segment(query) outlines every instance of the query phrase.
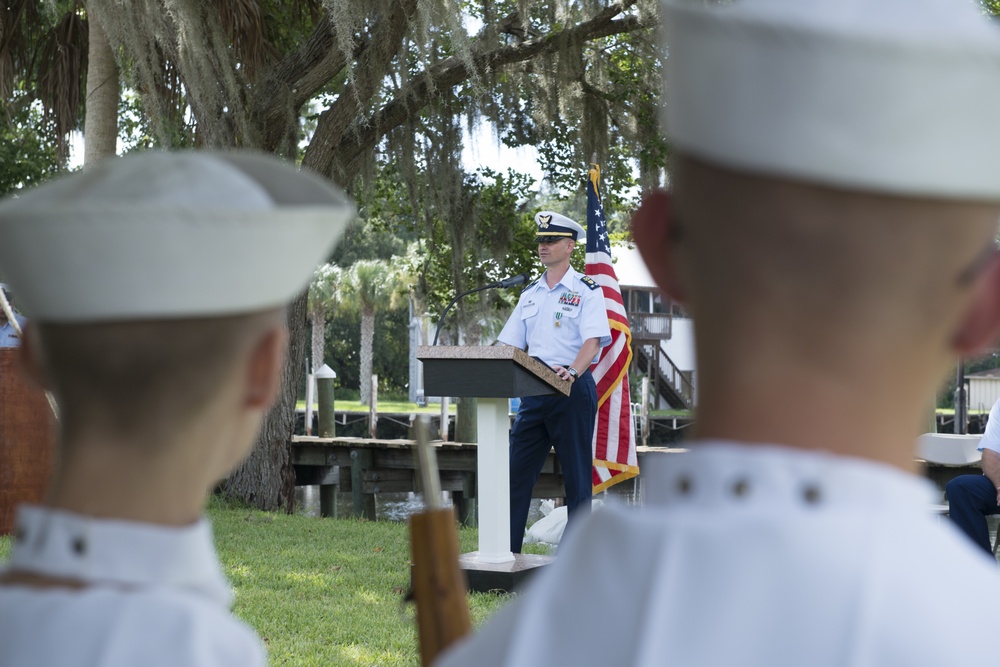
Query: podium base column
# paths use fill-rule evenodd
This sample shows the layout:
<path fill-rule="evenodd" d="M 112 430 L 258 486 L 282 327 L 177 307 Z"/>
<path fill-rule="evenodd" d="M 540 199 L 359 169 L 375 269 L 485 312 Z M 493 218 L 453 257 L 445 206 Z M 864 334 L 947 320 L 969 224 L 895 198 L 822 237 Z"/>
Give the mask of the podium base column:
<path fill-rule="evenodd" d="M 480 563 L 500 564 L 514 562 L 514 556 L 510 549 L 509 452 L 509 431 L 508 400 L 504 398 L 479 398 L 477 407 L 478 429 L 477 464 L 479 535 L 479 548 L 475 558 Z"/>
<path fill-rule="evenodd" d="M 504 563 L 486 563 L 481 560 L 479 552 L 471 552 L 460 555 L 459 563 L 466 576 L 469 590 L 477 592 L 503 591 L 508 593 L 518 591 L 534 573 L 555 560 L 554 556 L 527 554 L 514 554 L 511 561 Z"/>

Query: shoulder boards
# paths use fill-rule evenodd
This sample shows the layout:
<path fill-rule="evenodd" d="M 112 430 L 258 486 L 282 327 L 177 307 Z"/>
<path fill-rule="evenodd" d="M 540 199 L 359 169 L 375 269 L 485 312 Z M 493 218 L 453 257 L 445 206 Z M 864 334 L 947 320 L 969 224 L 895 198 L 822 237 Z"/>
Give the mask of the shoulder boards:
<path fill-rule="evenodd" d="M 525 286 L 525 290 L 537 284 L 540 278 L 541 277 L 538 277 L 533 280 Z"/>
<path fill-rule="evenodd" d="M 600 287 L 598 283 L 589 276 L 584 275 L 580 277 L 581 282 L 582 282 L 591 290 L 595 290 Z"/>

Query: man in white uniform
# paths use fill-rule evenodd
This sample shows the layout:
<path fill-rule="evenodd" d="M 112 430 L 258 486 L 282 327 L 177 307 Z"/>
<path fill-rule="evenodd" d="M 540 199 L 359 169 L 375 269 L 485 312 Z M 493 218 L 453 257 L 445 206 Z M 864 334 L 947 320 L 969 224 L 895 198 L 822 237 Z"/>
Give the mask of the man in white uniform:
<path fill-rule="evenodd" d="M 1000 400 L 991 407 L 984 433 L 978 448 L 982 455 L 983 475 L 962 475 L 951 480 L 946 486 L 946 493 L 949 504 L 949 516 L 958 528 L 970 537 L 976 545 L 992 556 L 993 548 L 989 539 L 989 531 L 986 519 L 987 515 L 1000 514 Z"/>
<path fill-rule="evenodd" d="M 280 384 L 286 343 L 284 305 L 307 285 L 315 266 L 323 261 L 354 211 L 349 201 L 325 181 L 269 156 L 246 153 L 150 153 L 109 160 L 0 204 L 0 265 L 31 319 L 20 351 L 28 373 L 53 392 L 60 411 L 57 465 L 43 504 L 19 509 L 11 560 L 0 572 L 0 666 L 256 667 L 267 663 L 262 644 L 251 630 L 230 615 L 231 593 L 216 556 L 210 527 L 201 514 L 210 490 L 250 451 L 260 424 Z"/>
<path fill-rule="evenodd" d="M 933 489 L 915 473 L 914 443 L 935 390 L 958 354 L 990 343 L 1000 324 L 1000 262 L 991 246 L 1000 212 L 1000 129 L 993 117 L 1000 104 L 1000 33 L 971 1 L 937 0 L 736 0 L 729 3 L 665 3 L 667 124 L 675 152 L 670 193 L 650 193 L 633 219 L 633 234 L 653 277 L 665 292 L 686 304 L 695 321 L 699 380 L 698 417 L 689 453 L 652 458 L 643 464 L 644 508 L 612 508 L 592 516 L 561 545 L 559 557 L 526 592 L 438 665 L 635 665 L 808 667 L 995 664 L 999 580 L 995 565 L 949 525 L 926 513 Z"/>
<path fill-rule="evenodd" d="M 554 448 L 559 459 L 565 485 L 568 520 L 575 524 L 590 511 L 592 492 L 592 447 L 598 402 L 595 383 L 590 368 L 603 348 L 610 344 L 611 336 L 602 290 L 595 280 L 571 268 L 570 259 L 577 242 L 585 238 L 585 231 L 578 223 L 558 213 L 543 210 L 536 215 L 538 256 L 546 271 L 524 289 L 515 308 L 498 337 L 499 342 L 523 349 L 551 367 L 563 380 L 571 383 L 570 394 L 522 397 L 510 437 L 510 548 L 513 553 L 521 553 L 533 489 L 549 453 Z"/>

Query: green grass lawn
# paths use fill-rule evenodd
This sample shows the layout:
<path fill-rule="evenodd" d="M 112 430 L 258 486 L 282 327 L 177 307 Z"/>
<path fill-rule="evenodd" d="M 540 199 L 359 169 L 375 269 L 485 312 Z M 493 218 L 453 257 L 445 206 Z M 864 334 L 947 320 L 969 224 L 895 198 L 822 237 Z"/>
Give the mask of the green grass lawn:
<path fill-rule="evenodd" d="M 650 410 L 649 413 L 651 417 L 667 417 L 690 418 L 694 418 L 694 413 L 692 410 L 684 409 L 661 409 L 657 410 Z"/>
<path fill-rule="evenodd" d="M 256 629 L 267 645 L 271 665 L 303 667 L 325 666 L 414 666 L 419 664 L 414 609 L 402 601 L 409 584 L 410 557 L 407 524 L 343 519 L 322 519 L 300 515 L 273 514 L 229 507 L 214 502 L 209 509 L 221 562 L 236 592 L 235 614 Z M 509 601 L 510 596 L 472 593 L 469 598 L 474 624 L 479 625 Z M 460 547 L 463 552 L 476 549 L 478 534 L 473 528 L 460 530 Z M 0 537 L 0 561 L 9 553 L 10 537 Z"/>
<path fill-rule="evenodd" d="M 954 408 L 936 408 L 936 414 L 944 416 L 954 416 L 955 412 Z M 988 414 L 990 409 L 983 410 L 969 409 L 967 414 L 974 415 L 972 414 L 981 415 Z"/>
<path fill-rule="evenodd" d="M 377 410 L 381 413 L 407 413 L 430 414 L 440 414 L 440 404 L 433 403 L 421 408 L 414 403 L 402 401 L 379 400 Z M 367 414 L 370 408 L 356 400 L 337 400 L 335 402 L 335 409 L 339 411 L 361 413 Z M 297 409 L 305 409 L 305 400 L 299 400 L 296 405 Z M 449 413 L 456 414 L 456 406 L 453 402 L 449 407 Z"/>

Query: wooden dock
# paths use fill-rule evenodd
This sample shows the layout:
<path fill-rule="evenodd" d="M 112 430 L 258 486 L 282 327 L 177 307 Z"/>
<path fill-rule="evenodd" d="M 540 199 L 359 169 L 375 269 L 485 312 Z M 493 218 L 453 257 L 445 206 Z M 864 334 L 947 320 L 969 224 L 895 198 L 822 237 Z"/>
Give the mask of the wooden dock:
<path fill-rule="evenodd" d="M 292 457 L 296 475 L 296 485 L 320 485 L 320 516 L 333 516 L 334 496 L 337 491 L 352 494 L 352 515 L 376 520 L 375 493 L 420 492 L 420 486 L 414 440 L 402 439 L 385 440 L 348 437 L 323 438 L 307 436 L 293 436 L 292 441 Z M 475 522 L 477 447 L 475 443 L 444 442 L 439 440 L 433 443 L 436 449 L 443 490 L 450 491 L 459 519 L 469 525 Z M 552 450 L 532 493 L 534 498 L 565 498 L 565 493 L 558 458 Z M 639 456 L 645 456 L 684 450 L 658 447 L 638 447 Z"/>
<path fill-rule="evenodd" d="M 320 485 L 320 516 L 333 516 L 334 492 L 352 493 L 352 515 L 375 520 L 375 493 L 421 492 L 414 440 L 402 439 L 385 440 L 348 437 L 326 438 L 295 436 L 292 440 L 292 455 L 297 485 Z M 465 524 L 475 523 L 477 448 L 475 443 L 442 442 L 434 441 L 443 491 L 450 491 L 459 519 Z M 535 489 L 534 497 L 547 498 L 565 497 L 565 493 L 555 454 L 550 453 Z"/>
<path fill-rule="evenodd" d="M 352 516 L 376 520 L 375 495 L 380 493 L 421 492 L 414 439 L 371 439 L 351 437 L 322 438 L 296 435 L 292 439 L 292 453 L 297 485 L 318 485 L 320 489 L 320 516 L 333 516 L 335 492 L 351 493 L 352 497 Z M 437 453 L 443 490 L 450 491 L 459 520 L 468 525 L 474 525 L 476 520 L 476 487 L 477 447 L 475 443 L 444 442 L 439 440 L 434 442 Z M 536 498 L 565 498 L 565 493 L 558 457 L 551 451 L 532 494 Z M 982 474 L 980 465 L 953 466 L 931 463 L 917 459 L 918 468 L 943 493 L 944 485 L 955 476 L 962 474 Z M 641 447 L 637 448 L 640 466 L 647 457 L 687 451 L 683 448 Z"/>
<path fill-rule="evenodd" d="M 672 413 L 665 415 L 650 415 L 648 425 L 650 446 L 666 446 L 680 442 L 688 429 L 695 421 L 692 413 Z M 403 438 L 407 436 L 417 415 L 415 412 L 398 412 L 379 410 L 375 413 L 377 417 L 376 434 L 380 439 Z M 335 410 L 336 432 L 341 435 L 362 437 L 370 435 L 370 412 L 353 410 Z M 429 418 L 431 433 L 441 433 L 441 411 L 419 413 Z M 302 436 L 305 432 L 305 410 L 299 407 L 296 412 L 296 434 Z M 449 413 L 447 421 L 448 433 L 453 434 L 455 430 L 456 413 Z M 318 432 L 318 418 L 314 413 L 313 422 L 313 433 Z M 515 415 L 510 414 L 512 424 Z M 641 432 L 637 427 L 637 439 Z"/>

